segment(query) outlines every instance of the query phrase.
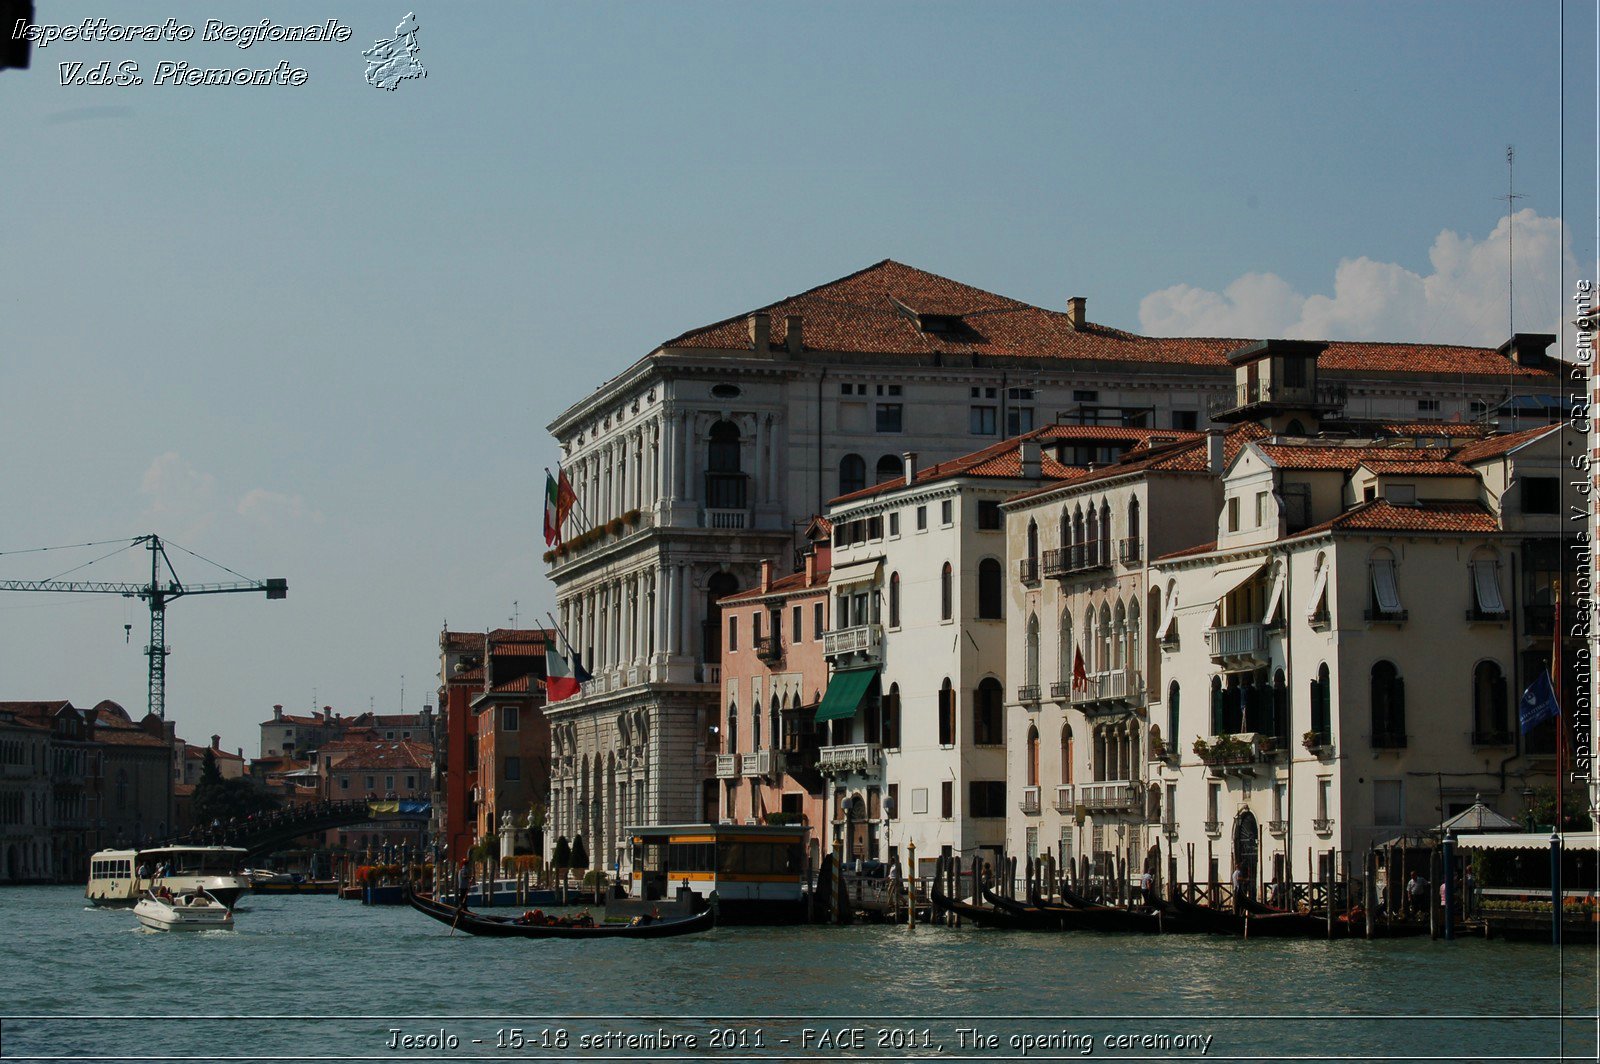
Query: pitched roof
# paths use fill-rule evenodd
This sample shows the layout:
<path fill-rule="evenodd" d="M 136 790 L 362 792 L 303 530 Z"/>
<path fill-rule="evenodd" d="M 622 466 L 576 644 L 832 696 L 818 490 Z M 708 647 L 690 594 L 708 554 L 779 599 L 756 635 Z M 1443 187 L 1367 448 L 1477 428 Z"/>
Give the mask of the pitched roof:
<path fill-rule="evenodd" d="M 113 727 L 101 728 L 97 727 L 94 734 L 96 740 L 106 745 L 147 747 L 165 749 L 168 745 L 165 740 L 149 734 L 136 727 Z"/>
<path fill-rule="evenodd" d="M 1300 538 L 1328 531 L 1348 531 L 1352 532 L 1485 533 L 1499 531 L 1499 524 L 1494 514 L 1478 502 L 1437 501 L 1415 506 L 1398 506 L 1381 497 L 1361 503 L 1331 520 L 1304 530 L 1292 538 Z"/>
<path fill-rule="evenodd" d="M 819 564 L 813 570 L 813 584 L 807 585 L 806 574 L 803 570 L 772 579 L 764 591 L 759 585 L 720 599 L 719 604 L 723 606 L 757 600 L 790 592 L 803 591 L 827 593 L 831 565 Z"/>
<path fill-rule="evenodd" d="M 1081 472 L 1076 476 L 1013 496 L 1008 505 L 1060 490 L 1077 488 L 1090 484 L 1143 471 L 1190 473 L 1205 473 L 1209 467 L 1205 434 L 1186 432 L 1159 432 L 1155 430 L 1135 430 L 1149 434 L 1152 440 L 1165 436 L 1177 436 L 1175 441 L 1152 447 L 1135 448 L 1119 461 Z M 1265 428 L 1254 422 L 1244 422 L 1228 430 L 1223 436 L 1223 464 L 1225 469 L 1248 441 L 1264 438 L 1268 434 Z"/>
<path fill-rule="evenodd" d="M 1470 463 L 1500 457 L 1521 446 L 1558 430 L 1563 426 L 1556 424 L 1527 429 L 1503 435 L 1490 437 L 1463 445 L 1453 452 L 1452 456 L 1457 462 Z"/>
<path fill-rule="evenodd" d="M 885 355 L 971 354 L 1042 359 L 1164 363 L 1228 369 L 1226 354 L 1256 341 L 1243 338 L 1147 337 L 1088 322 L 1074 328 L 1068 313 L 1040 308 L 887 259 L 848 275 L 768 305 L 682 334 L 662 344 L 664 348 L 751 350 L 748 313 L 769 314 L 774 345 L 782 347 L 786 316 L 799 315 L 806 349 Z M 1320 358 L 1320 367 L 1332 370 L 1434 374 L 1446 373 L 1549 378 L 1552 372 L 1519 366 L 1493 349 L 1430 344 L 1330 341 Z"/>
<path fill-rule="evenodd" d="M 343 771 L 394 768 L 408 768 L 425 769 L 431 767 L 433 750 L 431 745 L 407 740 L 355 744 L 331 767 Z"/>
<path fill-rule="evenodd" d="M 1377 475 L 1436 476 L 1477 476 L 1476 472 L 1469 467 L 1458 462 L 1442 460 L 1408 462 L 1404 461 L 1370 460 L 1362 463 L 1361 467 Z"/>
<path fill-rule="evenodd" d="M 1423 463 L 1440 461 L 1449 452 L 1433 448 L 1365 446 L 1343 446 L 1320 443 L 1264 443 L 1259 445 L 1261 451 L 1277 466 L 1284 469 L 1337 471 L 1352 472 L 1365 463 L 1380 462 L 1392 465 L 1400 463 Z"/>
<path fill-rule="evenodd" d="M 444 630 L 440 637 L 440 648 L 444 651 L 467 651 L 483 649 L 485 636 L 483 632 L 467 632 Z"/>

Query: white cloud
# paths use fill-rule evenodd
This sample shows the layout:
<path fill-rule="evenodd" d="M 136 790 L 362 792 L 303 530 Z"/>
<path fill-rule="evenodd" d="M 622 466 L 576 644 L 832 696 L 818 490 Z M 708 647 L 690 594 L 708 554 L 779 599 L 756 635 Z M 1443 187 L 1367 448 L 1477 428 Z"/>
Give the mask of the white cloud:
<path fill-rule="evenodd" d="M 1334 273 L 1332 295 L 1298 293 L 1283 279 L 1271 273 L 1245 273 L 1219 293 L 1181 283 L 1147 295 L 1140 303 L 1140 329 L 1148 335 L 1311 338 L 1350 340 L 1395 340 L 1495 346 L 1507 339 L 1506 265 L 1508 236 L 1514 240 L 1517 331 L 1556 333 L 1567 293 L 1561 292 L 1561 266 L 1570 280 L 1578 274 L 1563 221 L 1526 209 L 1515 214 L 1513 230 L 1505 218 L 1481 241 L 1442 230 L 1429 251 L 1430 273 L 1423 275 L 1402 266 L 1362 257 L 1340 261 Z"/>
<path fill-rule="evenodd" d="M 255 488 L 246 493 L 235 507 L 237 515 L 264 524 L 307 521 L 320 524 L 324 519 L 321 512 L 308 507 L 300 494 L 290 495 L 261 488 Z"/>
<path fill-rule="evenodd" d="M 139 491 L 149 499 L 142 516 L 150 528 L 160 527 L 164 533 L 183 540 L 198 541 L 215 523 L 218 513 L 215 478 L 197 469 L 173 450 L 157 456 L 142 475 Z"/>

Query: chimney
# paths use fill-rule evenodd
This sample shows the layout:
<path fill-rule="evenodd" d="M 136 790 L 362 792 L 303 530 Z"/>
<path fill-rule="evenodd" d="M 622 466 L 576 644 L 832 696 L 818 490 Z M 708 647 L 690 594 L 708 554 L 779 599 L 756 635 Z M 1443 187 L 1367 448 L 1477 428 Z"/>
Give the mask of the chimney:
<path fill-rule="evenodd" d="M 917 462 L 918 452 L 904 452 L 902 456 L 904 469 L 905 484 L 910 485 L 914 482 L 917 470 Z"/>
<path fill-rule="evenodd" d="M 763 312 L 756 312 L 749 315 L 747 319 L 747 325 L 753 349 L 759 353 L 767 353 L 770 349 L 770 315 Z"/>
<path fill-rule="evenodd" d="M 1224 433 L 1222 429 L 1213 428 L 1207 430 L 1206 446 L 1207 470 L 1211 475 L 1219 477 L 1223 474 L 1225 453 L 1224 442 Z"/>
<path fill-rule="evenodd" d="M 273 706 L 274 718 L 275 721 L 281 721 L 283 712 L 283 707 L 280 703 Z"/>
<path fill-rule="evenodd" d="M 801 315 L 792 314 L 785 317 L 785 345 L 790 354 L 799 354 L 803 350 L 802 319 Z"/>
<path fill-rule="evenodd" d="M 1037 439 L 1025 439 L 1019 443 L 1018 451 L 1020 463 L 1020 474 L 1023 479 L 1036 480 L 1041 477 L 1041 450 Z"/>
<path fill-rule="evenodd" d="M 243 759 L 243 752 L 242 747 L 237 748 L 237 756 L 241 759 Z"/>
<path fill-rule="evenodd" d="M 1074 329 L 1082 329 L 1086 323 L 1086 297 L 1074 296 L 1067 300 L 1069 322 Z"/>
<path fill-rule="evenodd" d="M 762 559 L 760 563 L 760 587 L 763 593 L 767 592 L 770 588 L 771 580 L 771 561 L 767 559 Z"/>
<path fill-rule="evenodd" d="M 211 747 L 213 751 L 220 752 L 220 736 L 214 733 L 211 737 Z"/>
<path fill-rule="evenodd" d="M 816 569 L 816 558 L 815 551 L 812 550 L 807 552 L 804 558 L 805 583 L 807 587 L 811 587 L 815 583 Z"/>

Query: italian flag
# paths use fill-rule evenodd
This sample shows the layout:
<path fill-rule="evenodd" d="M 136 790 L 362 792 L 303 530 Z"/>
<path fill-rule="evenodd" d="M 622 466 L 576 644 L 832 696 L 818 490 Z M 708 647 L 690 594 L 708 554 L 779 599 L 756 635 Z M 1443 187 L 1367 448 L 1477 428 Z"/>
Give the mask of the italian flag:
<path fill-rule="evenodd" d="M 547 646 L 545 655 L 547 674 L 546 685 L 547 703 L 555 703 L 577 695 L 580 690 L 580 683 L 571 664 L 554 646 Z"/>
<path fill-rule="evenodd" d="M 544 536 L 547 546 L 553 546 L 559 541 L 559 510 L 560 494 L 557 480 L 547 471 L 547 483 L 544 519 Z"/>

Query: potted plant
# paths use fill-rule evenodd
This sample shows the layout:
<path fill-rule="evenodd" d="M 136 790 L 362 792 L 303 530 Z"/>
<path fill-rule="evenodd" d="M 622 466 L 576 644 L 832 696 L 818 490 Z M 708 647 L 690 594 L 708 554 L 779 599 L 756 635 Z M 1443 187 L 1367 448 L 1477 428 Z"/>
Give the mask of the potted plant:
<path fill-rule="evenodd" d="M 1304 733 L 1302 740 L 1304 747 L 1312 754 L 1320 756 L 1327 752 L 1332 747 L 1327 736 L 1317 730 L 1309 730 Z"/>

